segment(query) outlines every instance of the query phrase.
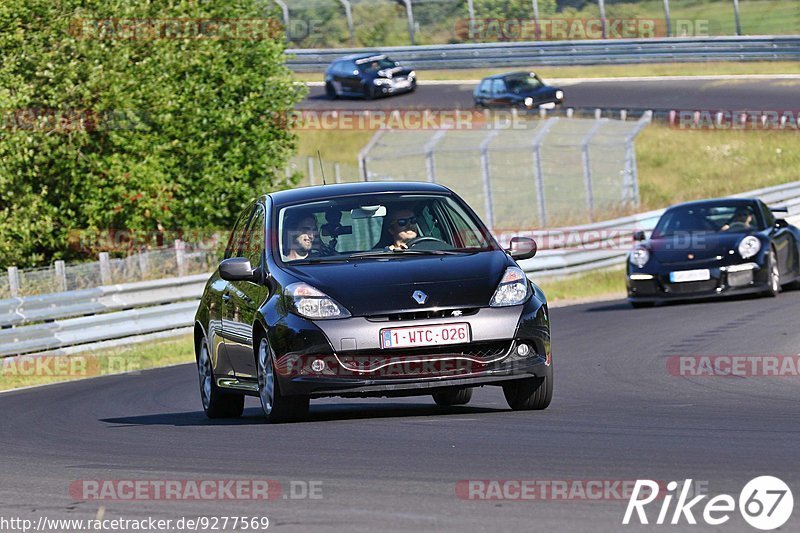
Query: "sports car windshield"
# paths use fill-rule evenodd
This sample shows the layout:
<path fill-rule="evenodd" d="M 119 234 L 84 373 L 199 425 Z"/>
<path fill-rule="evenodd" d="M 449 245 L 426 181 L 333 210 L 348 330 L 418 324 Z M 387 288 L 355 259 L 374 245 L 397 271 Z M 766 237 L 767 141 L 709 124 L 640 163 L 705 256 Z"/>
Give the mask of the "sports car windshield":
<path fill-rule="evenodd" d="M 744 233 L 763 229 L 753 204 L 729 204 L 725 205 L 676 207 L 666 212 L 659 221 L 653 233 L 653 238 L 661 238 L 684 234 L 699 233 Z"/>
<path fill-rule="evenodd" d="M 368 60 L 360 60 L 357 62 L 359 70 L 363 73 L 372 72 L 376 72 L 380 70 L 393 68 L 397 66 L 396 62 L 385 57 L 378 57 Z"/>
<path fill-rule="evenodd" d="M 278 213 L 280 259 L 285 262 L 316 262 L 350 260 L 375 257 L 459 254 L 498 249 L 497 245 L 483 225 L 459 202 L 445 195 L 378 194 L 337 198 L 284 207 Z"/>
<path fill-rule="evenodd" d="M 508 77 L 506 80 L 507 85 L 510 91 L 516 93 L 522 93 L 535 90 L 544 85 L 539 78 L 532 74 L 530 75 L 524 75 Z"/>

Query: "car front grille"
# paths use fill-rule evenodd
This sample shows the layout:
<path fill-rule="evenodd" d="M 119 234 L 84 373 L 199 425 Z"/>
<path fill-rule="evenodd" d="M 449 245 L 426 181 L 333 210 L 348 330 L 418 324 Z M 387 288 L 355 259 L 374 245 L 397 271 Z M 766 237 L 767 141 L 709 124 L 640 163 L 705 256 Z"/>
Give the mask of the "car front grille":
<path fill-rule="evenodd" d="M 445 318 L 457 318 L 469 316 L 476 314 L 480 308 L 462 308 L 460 309 L 432 310 L 426 310 L 385 314 L 366 316 L 367 320 L 374 322 L 390 322 L 414 320 L 421 320 Z"/>
<path fill-rule="evenodd" d="M 713 279 L 711 280 L 676 283 L 671 283 L 665 284 L 665 292 L 676 294 L 683 294 L 702 293 L 714 291 L 717 286 L 717 280 Z"/>

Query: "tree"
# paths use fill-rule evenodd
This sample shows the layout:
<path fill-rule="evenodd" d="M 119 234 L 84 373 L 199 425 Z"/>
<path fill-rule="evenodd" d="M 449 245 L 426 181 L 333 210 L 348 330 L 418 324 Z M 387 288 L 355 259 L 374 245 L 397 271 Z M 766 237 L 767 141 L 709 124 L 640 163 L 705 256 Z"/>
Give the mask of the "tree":
<path fill-rule="evenodd" d="M 273 119 L 288 112 L 304 95 L 305 88 L 294 83 L 284 63 L 284 39 L 271 13 L 260 0 L 217 0 L 210 2 L 179 0 L 4 0 L 0 6 L 0 177 L 0 266 L 42 264 L 58 258 L 80 257 L 84 251 L 67 246 L 74 230 L 103 231 L 107 229 L 149 231 L 228 227 L 245 204 L 255 196 L 286 185 L 282 168 L 295 149 L 296 139 L 284 121 Z"/>

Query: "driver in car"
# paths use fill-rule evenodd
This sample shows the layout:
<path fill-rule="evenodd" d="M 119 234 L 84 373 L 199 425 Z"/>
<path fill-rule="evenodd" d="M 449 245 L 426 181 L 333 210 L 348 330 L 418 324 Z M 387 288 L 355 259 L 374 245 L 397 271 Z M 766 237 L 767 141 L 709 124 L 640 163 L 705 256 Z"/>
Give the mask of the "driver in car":
<path fill-rule="evenodd" d="M 748 229 L 752 227 L 753 215 L 749 209 L 739 207 L 729 221 L 720 228 L 720 231 L 728 231 L 732 229 Z"/>
<path fill-rule="evenodd" d="M 414 212 L 409 209 L 401 208 L 389 213 L 386 218 L 388 231 L 392 241 L 392 243 L 386 248 L 393 251 L 407 249 L 408 243 L 419 236 L 419 230 Z"/>
<path fill-rule="evenodd" d="M 293 215 L 289 214 L 284 223 L 286 229 L 284 235 L 284 247 L 289 249 L 283 252 L 283 260 L 288 261 L 306 259 L 313 252 L 314 242 L 318 234 L 317 222 L 315 217 L 309 214 L 303 214 Z"/>

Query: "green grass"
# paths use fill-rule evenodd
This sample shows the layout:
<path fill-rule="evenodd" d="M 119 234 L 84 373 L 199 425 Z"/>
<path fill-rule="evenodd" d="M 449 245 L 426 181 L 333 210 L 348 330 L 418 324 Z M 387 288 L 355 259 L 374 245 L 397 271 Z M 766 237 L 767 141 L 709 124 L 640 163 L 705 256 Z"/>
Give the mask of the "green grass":
<path fill-rule="evenodd" d="M 545 80 L 557 78 L 593 78 L 616 77 L 670 76 L 773 74 L 800 74 L 800 62 L 777 61 L 775 62 L 716 62 L 610 65 L 582 66 L 541 66 L 531 65 L 527 67 L 496 69 L 485 68 L 479 69 L 436 69 L 419 71 L 419 76 L 423 84 L 427 80 L 445 81 L 452 80 L 477 80 L 489 75 L 508 70 L 534 70 Z M 323 81 L 323 73 L 296 73 L 295 78 L 299 81 Z"/>
<path fill-rule="evenodd" d="M 581 300 L 623 298 L 626 293 L 624 271 L 623 267 L 590 272 L 585 274 L 578 274 L 557 278 L 547 278 L 538 282 L 534 274 L 534 282 L 542 289 L 551 305 L 556 304 Z"/>
<path fill-rule="evenodd" d="M 65 356 L 44 357 L 38 365 L 33 357 L 0 359 L 0 390 L 8 390 L 22 387 L 67 381 L 123 372 L 133 372 L 175 364 L 194 361 L 193 337 L 189 334 L 184 336 L 110 349 L 91 351 Z"/>

